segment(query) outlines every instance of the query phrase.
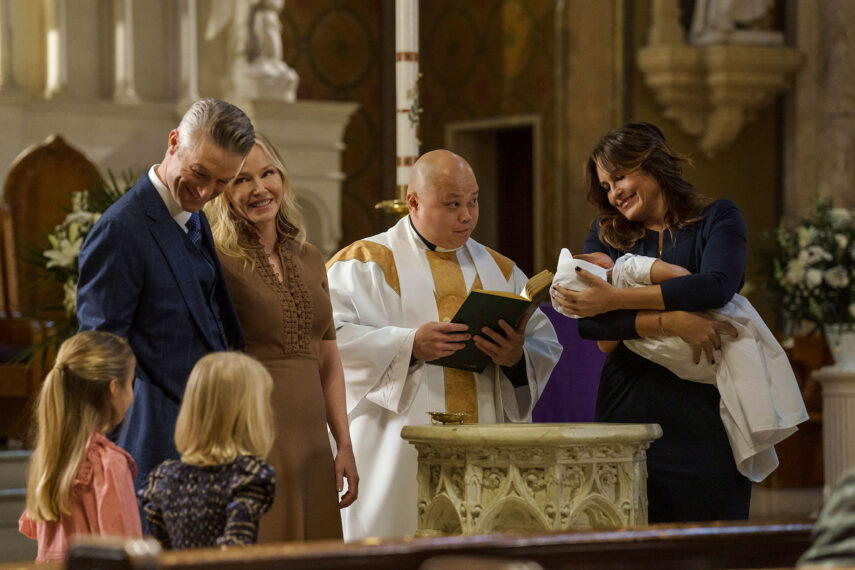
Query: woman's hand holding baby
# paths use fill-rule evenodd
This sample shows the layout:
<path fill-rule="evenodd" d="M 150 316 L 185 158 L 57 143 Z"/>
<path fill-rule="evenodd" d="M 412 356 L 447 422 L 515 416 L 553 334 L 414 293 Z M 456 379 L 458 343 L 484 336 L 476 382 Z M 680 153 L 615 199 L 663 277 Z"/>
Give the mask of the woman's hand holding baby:
<path fill-rule="evenodd" d="M 574 314 L 580 317 L 589 317 L 617 309 L 618 293 L 620 291 L 602 279 L 586 270 L 577 267 L 576 270 L 579 277 L 589 284 L 588 288 L 583 291 L 573 291 L 557 285 L 553 286 L 556 293 L 552 295 L 560 305 L 570 314 Z"/>
<path fill-rule="evenodd" d="M 679 311 L 668 311 L 662 313 L 661 319 L 663 331 L 668 335 L 680 337 L 692 347 L 694 363 L 700 362 L 701 354 L 705 354 L 709 363 L 715 363 L 715 356 L 714 351 L 721 348 L 721 334 L 737 337 L 737 330 L 732 324 L 718 320 L 706 313 Z"/>

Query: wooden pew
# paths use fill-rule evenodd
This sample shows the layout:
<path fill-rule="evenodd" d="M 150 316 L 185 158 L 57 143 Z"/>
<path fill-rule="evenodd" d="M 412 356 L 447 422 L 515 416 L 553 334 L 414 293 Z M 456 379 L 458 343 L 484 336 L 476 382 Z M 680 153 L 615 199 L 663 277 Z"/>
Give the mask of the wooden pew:
<path fill-rule="evenodd" d="M 160 558 L 162 568 L 172 570 L 207 570 L 233 568 L 238 564 L 245 570 L 280 567 L 295 570 L 322 568 L 369 568 L 373 570 L 414 569 L 429 558 L 440 556 L 481 556 L 499 559 L 518 559 L 535 561 L 548 570 L 584 568 L 754 568 L 792 566 L 809 544 L 810 523 L 754 524 L 719 524 L 709 525 L 656 525 L 635 529 L 535 535 L 512 534 L 381 541 L 345 544 L 326 542 L 277 546 L 259 546 L 247 551 L 205 551 L 164 553 Z"/>
<path fill-rule="evenodd" d="M 71 208 L 71 192 L 95 187 L 100 177 L 97 169 L 81 152 L 67 144 L 60 135 L 52 135 L 43 142 L 26 149 L 16 158 L 6 178 L 3 195 L 4 203 L 0 204 L 0 324 L 0 404 L 5 412 L 0 415 L 0 438 L 27 439 L 32 407 L 40 389 L 44 371 L 41 364 L 51 365 L 54 357 L 49 349 L 29 363 L 10 364 L 23 351 L 37 345 L 52 332 L 53 320 L 66 318 L 62 307 L 63 291 L 62 284 L 48 279 L 46 269 L 26 261 L 25 257 L 30 257 L 49 247 L 47 233 L 63 220 Z"/>
<path fill-rule="evenodd" d="M 164 570 L 205 570 L 226 569 L 257 570 L 271 568 L 286 568 L 290 570 L 364 568 L 375 570 L 415 569 L 428 560 L 443 557 L 489 558 L 498 561 L 524 560 L 538 563 L 546 570 L 591 568 L 620 569 L 654 568 L 661 569 L 691 569 L 792 567 L 810 543 L 811 523 L 795 521 L 757 524 L 748 521 L 736 523 L 683 524 L 655 525 L 628 529 L 569 533 L 482 535 L 416 539 L 371 540 L 355 543 L 324 541 L 227 549 L 205 549 L 160 553 L 156 566 Z M 446 568 L 460 568 L 459 564 L 452 563 Z M 37 567 L 16 564 L 15 568 Z"/>
<path fill-rule="evenodd" d="M 0 416 L 0 444 L 10 438 L 24 439 L 28 432 L 32 414 L 31 410 L 41 386 L 43 371 L 41 358 L 34 359 L 31 363 L 16 361 L 22 351 L 43 341 L 46 331 L 46 322 L 22 316 L 18 294 L 17 254 L 15 250 L 14 231 L 9 204 L 0 204 L 0 403 L 4 411 Z"/>

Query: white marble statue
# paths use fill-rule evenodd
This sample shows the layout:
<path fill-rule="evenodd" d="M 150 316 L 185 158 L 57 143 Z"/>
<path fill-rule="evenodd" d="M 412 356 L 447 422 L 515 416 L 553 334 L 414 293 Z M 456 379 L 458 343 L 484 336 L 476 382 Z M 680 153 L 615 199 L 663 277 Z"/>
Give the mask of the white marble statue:
<path fill-rule="evenodd" d="M 757 44 L 783 44 L 783 32 L 762 28 L 767 25 L 770 12 L 774 4 L 773 0 L 696 0 L 693 16 L 690 38 L 691 43 L 700 44 L 742 43 Z"/>
<path fill-rule="evenodd" d="M 225 30 L 229 32 L 229 56 L 226 91 L 231 99 L 268 99 L 292 102 L 296 99 L 296 93 L 299 82 L 298 74 L 284 61 L 279 14 L 284 7 L 285 0 L 213 0 L 206 30 L 206 39 L 210 40 Z"/>

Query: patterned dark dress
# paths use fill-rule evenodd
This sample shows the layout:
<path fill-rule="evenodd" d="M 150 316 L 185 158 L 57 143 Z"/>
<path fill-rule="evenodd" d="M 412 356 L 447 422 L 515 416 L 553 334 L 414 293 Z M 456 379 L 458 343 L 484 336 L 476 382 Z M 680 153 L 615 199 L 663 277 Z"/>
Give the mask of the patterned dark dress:
<path fill-rule="evenodd" d="M 195 466 L 175 460 L 167 460 L 149 474 L 146 486 L 137 493 L 148 523 L 149 532 L 167 549 L 180 549 L 253 544 L 257 541 L 258 521 L 271 506 L 275 492 L 276 482 L 273 469 L 268 463 L 250 456 L 240 456 L 230 463 L 212 466 Z"/>
<path fill-rule="evenodd" d="M 855 470 L 850 470 L 842 475 L 836 483 L 832 494 L 824 504 L 812 531 L 813 544 L 798 560 L 797 566 L 836 566 L 855 567 Z"/>

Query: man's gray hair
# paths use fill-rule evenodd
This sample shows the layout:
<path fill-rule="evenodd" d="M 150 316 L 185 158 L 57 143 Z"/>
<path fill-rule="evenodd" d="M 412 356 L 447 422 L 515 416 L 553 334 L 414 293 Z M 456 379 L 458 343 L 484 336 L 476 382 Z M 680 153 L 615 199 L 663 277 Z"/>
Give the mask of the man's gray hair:
<path fill-rule="evenodd" d="M 194 147 L 200 135 L 205 135 L 218 147 L 228 152 L 238 154 L 243 157 L 247 156 L 253 147 L 255 138 L 253 125 L 244 112 L 232 104 L 213 98 L 206 98 L 195 101 L 184 115 L 177 129 L 179 138 L 179 151 Z"/>

